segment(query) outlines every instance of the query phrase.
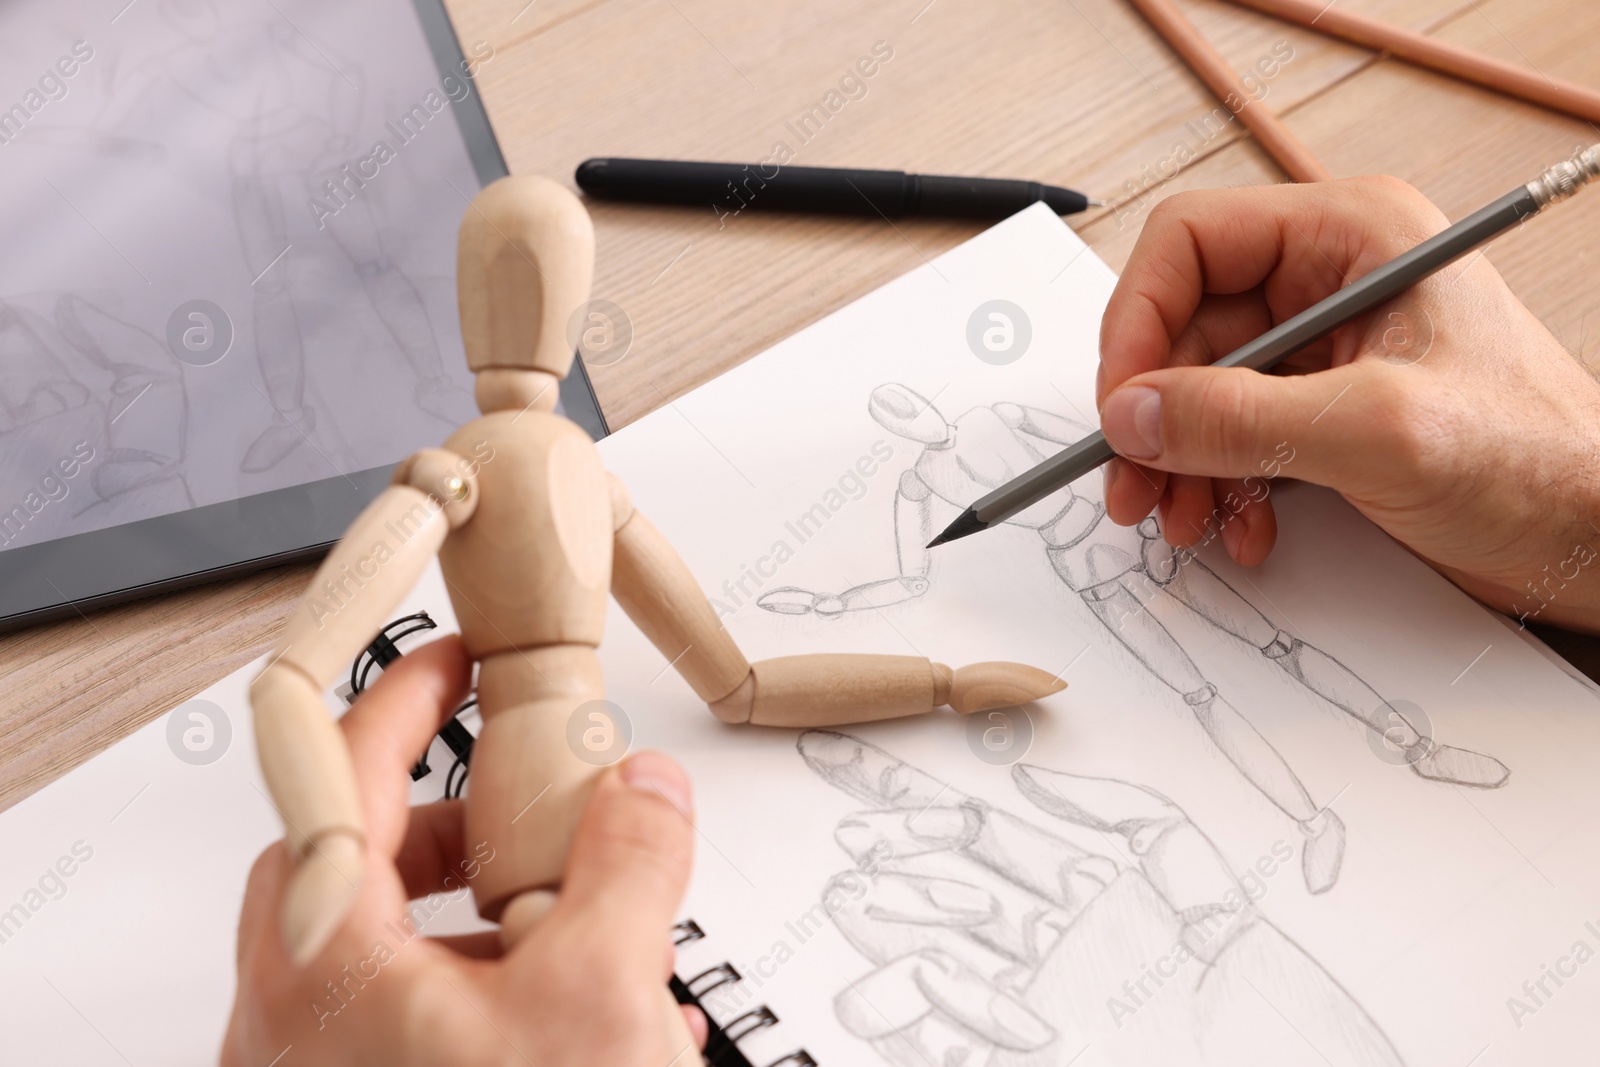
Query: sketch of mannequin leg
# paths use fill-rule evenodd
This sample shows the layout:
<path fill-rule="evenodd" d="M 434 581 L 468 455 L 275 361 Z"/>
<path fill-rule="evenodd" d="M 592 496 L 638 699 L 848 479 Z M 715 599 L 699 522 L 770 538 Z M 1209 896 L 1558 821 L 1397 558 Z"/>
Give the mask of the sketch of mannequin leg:
<path fill-rule="evenodd" d="M 233 147 L 233 200 L 242 252 L 254 281 L 253 327 L 257 362 L 261 370 L 266 396 L 275 413 L 271 423 L 249 446 L 239 469 L 253 474 L 273 468 L 305 440 L 315 425 L 314 411 L 305 403 L 305 350 L 292 294 L 287 263 L 280 257 L 290 245 L 282 201 L 273 181 L 260 173 L 257 141 L 242 137 Z"/>
<path fill-rule="evenodd" d="M 402 352 L 418 379 L 414 388 L 414 399 L 420 409 L 442 419 L 453 427 L 476 417 L 475 401 L 467 391 L 445 375 L 437 339 L 420 293 L 410 278 L 400 270 L 384 247 L 378 222 L 367 195 L 363 195 L 325 222 L 331 237 L 351 263 L 372 308 Z"/>
<path fill-rule="evenodd" d="M 1306 838 L 1302 853 L 1302 872 L 1309 892 L 1323 894 L 1337 881 L 1344 850 L 1344 825 L 1333 812 L 1319 808 L 1281 754 L 1235 709 L 1222 699 L 1164 625 L 1145 609 L 1135 592 L 1126 582 L 1127 576 L 1141 571 L 1128 567 L 1116 578 L 1076 591 L 1114 637 L 1162 682 L 1181 695 L 1214 744 L 1259 792 L 1297 823 Z M 1075 578 L 1061 562 L 1065 549 L 1051 548 L 1049 554 L 1060 575 L 1072 586 Z M 1109 546 L 1096 545 L 1090 551 L 1103 548 L 1124 555 Z"/>
<path fill-rule="evenodd" d="M 128 521 L 194 507 L 194 502 L 181 468 L 186 455 L 187 398 L 181 373 L 175 360 L 157 338 L 70 293 L 59 298 L 55 312 L 56 327 L 64 340 L 77 352 L 113 376 L 104 432 L 106 456 L 94 465 L 90 480 L 99 500 L 77 513 L 112 508 L 120 521 Z"/>
<path fill-rule="evenodd" d="M 1331 703 L 1401 750 L 1415 774 L 1426 779 L 1482 788 L 1496 788 L 1506 783 L 1510 771 L 1493 757 L 1441 744 L 1422 734 L 1353 671 L 1323 651 L 1285 632 L 1200 560 L 1192 558 L 1163 583 L 1164 590 L 1213 625 L 1252 645 L 1312 692 Z M 1138 530 L 1147 541 L 1160 537 L 1154 519 L 1147 519 Z"/>

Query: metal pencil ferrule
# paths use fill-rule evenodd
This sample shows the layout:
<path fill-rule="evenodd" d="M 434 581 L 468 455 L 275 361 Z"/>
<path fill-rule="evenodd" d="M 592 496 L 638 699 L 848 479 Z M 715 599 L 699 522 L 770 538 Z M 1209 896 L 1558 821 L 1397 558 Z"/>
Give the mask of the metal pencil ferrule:
<path fill-rule="evenodd" d="M 1541 209 L 1551 204 L 1565 199 L 1573 195 L 1582 187 L 1600 176 L 1600 145 L 1595 145 L 1576 153 L 1574 157 L 1553 166 L 1537 179 L 1527 184 L 1527 188 Z"/>

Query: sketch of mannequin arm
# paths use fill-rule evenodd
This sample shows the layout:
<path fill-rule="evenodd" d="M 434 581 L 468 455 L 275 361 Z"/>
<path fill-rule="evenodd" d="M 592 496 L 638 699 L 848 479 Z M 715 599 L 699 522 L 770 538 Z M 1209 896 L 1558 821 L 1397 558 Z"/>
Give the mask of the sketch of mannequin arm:
<path fill-rule="evenodd" d="M 841 932 L 876 968 L 851 982 L 834 1003 L 840 1021 L 892 1064 L 985 1063 L 995 1067 L 1057 1067 L 1094 1048 L 1085 1062 L 1218 1064 L 1265 1062 L 1260 1052 L 1271 1048 L 1274 1064 L 1344 1063 L 1388 1067 L 1402 1061 L 1380 1027 L 1338 981 L 1259 910 L 1271 873 L 1290 853 L 1281 841 L 1240 880 L 1204 833 L 1171 800 L 1139 785 L 1021 765 L 1012 769 L 1013 785 L 1030 804 L 1055 818 L 1101 835 L 1111 854 L 1094 854 L 1028 820 L 993 807 L 848 734 L 813 729 L 799 737 L 799 753 L 816 774 L 871 809 L 840 820 L 835 838 L 856 866 L 829 881 L 822 899 Z"/>
<path fill-rule="evenodd" d="M 146 163 L 158 163 L 167 157 L 165 145 L 127 131 L 148 128 L 141 117 L 160 107 L 155 96 L 167 77 L 161 61 L 147 61 L 130 67 L 121 62 L 122 57 L 114 51 L 96 69 L 92 92 L 98 96 L 99 104 L 87 126 L 64 126 L 46 122 L 39 125 L 40 140 L 47 144 L 67 148 L 85 148 L 99 156 Z"/>
<path fill-rule="evenodd" d="M 846 612 L 876 609 L 912 600 L 925 594 L 930 586 L 931 554 L 926 544 L 933 538 L 933 491 L 914 469 L 901 473 L 894 504 L 894 525 L 899 576 L 856 585 L 837 594 L 818 593 L 792 586 L 770 590 L 758 599 L 759 607 L 776 613 L 796 615 L 813 613 L 825 618 L 835 618 Z"/>
<path fill-rule="evenodd" d="M 336 143 L 354 148 L 358 146 L 355 136 L 366 107 L 368 83 L 364 67 L 347 56 L 340 55 L 336 67 L 326 54 L 318 51 L 298 30 L 279 20 L 274 23 L 270 31 L 274 44 L 282 56 L 293 62 L 294 69 L 286 70 L 285 75 L 293 80 L 315 76 L 325 81 L 328 107 L 325 117 L 335 133 Z"/>
<path fill-rule="evenodd" d="M 158 162 L 165 158 L 165 149 L 155 142 L 106 132 L 97 129 L 38 122 L 29 128 L 29 137 L 14 142 L 25 146 L 33 145 L 41 149 L 87 149 L 99 156 L 150 163 Z"/>
<path fill-rule="evenodd" d="M 28 136 L 14 142 L 48 152 L 52 150 L 87 151 L 99 156 L 125 162 L 154 163 L 166 158 L 165 146 L 143 137 L 131 135 L 126 131 L 139 126 L 136 116 L 163 75 L 157 64 L 146 63 L 127 69 L 118 49 L 104 47 L 76 54 L 80 63 L 78 84 L 97 100 L 92 116 L 80 122 L 62 123 L 53 111 L 29 124 Z"/>
<path fill-rule="evenodd" d="M 1070 445 L 1080 440 L 1090 432 L 1090 428 L 1076 420 L 1042 409 L 1010 402 L 1003 402 L 993 405 L 993 411 L 1012 429 L 1050 443 L 1060 445 Z"/>

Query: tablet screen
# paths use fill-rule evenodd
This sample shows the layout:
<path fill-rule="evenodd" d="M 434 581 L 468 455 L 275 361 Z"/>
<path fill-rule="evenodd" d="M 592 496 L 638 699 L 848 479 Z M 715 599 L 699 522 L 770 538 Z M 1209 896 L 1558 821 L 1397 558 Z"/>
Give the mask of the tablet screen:
<path fill-rule="evenodd" d="M 477 183 L 449 108 L 490 55 L 487 47 L 457 75 L 439 75 L 413 16 L 405 5 L 284 0 L 140 0 L 118 13 L 115 5 L 36 0 L 0 8 L 0 248 L 0 530 L 0 545 L 18 546 L 378 466 L 439 440 L 476 413 L 456 319 L 452 268 L 457 223 Z"/>
<path fill-rule="evenodd" d="M 198 509 L 304 485 L 345 481 L 364 504 L 373 479 L 357 477 L 439 441 L 477 413 L 459 331 L 453 286 L 458 221 L 481 184 L 458 116 L 478 107 L 476 78 L 495 58 L 486 42 L 450 42 L 454 62 L 442 64 L 424 29 L 426 5 L 400 0 L 12 0 L 0 7 L 0 344 L 0 560 L 20 548 Z"/>

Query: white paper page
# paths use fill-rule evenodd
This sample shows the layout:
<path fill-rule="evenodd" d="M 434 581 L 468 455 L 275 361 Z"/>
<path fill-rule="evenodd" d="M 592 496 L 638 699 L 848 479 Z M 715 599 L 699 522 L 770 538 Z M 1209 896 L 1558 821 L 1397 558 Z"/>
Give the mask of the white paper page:
<path fill-rule="evenodd" d="M 846 730 L 949 785 L 950 792 L 854 829 L 837 829 L 853 813 L 896 806 L 845 795 L 806 766 L 793 733 L 716 724 L 656 653 L 616 614 L 603 651 L 611 697 L 633 720 L 636 743 L 665 746 L 688 763 L 698 788 L 700 854 L 687 910 L 751 983 L 727 1010 L 769 1005 L 784 1021 L 749 1044 L 771 1059 L 801 1043 L 821 1064 L 875 1063 L 873 1047 L 840 1025 L 834 997 L 852 990 L 858 1028 L 881 1028 L 884 1060 L 897 1063 L 1409 1063 L 1578 1062 L 1600 994 L 1600 969 L 1583 966 L 1600 945 L 1600 862 L 1586 843 L 1600 796 L 1593 771 L 1600 735 L 1595 696 L 1329 494 L 1305 486 L 1278 488 L 1280 546 L 1266 565 L 1245 573 L 1217 550 L 1180 569 L 1180 582 L 1215 575 L 1272 623 L 1308 646 L 1279 661 L 1222 631 L 1136 570 L 1124 574 L 1219 697 L 1197 710 L 1143 664 L 1173 662 L 1124 622 L 1125 646 L 1052 567 L 1037 529 L 996 530 L 935 551 L 926 594 L 896 605 L 823 617 L 766 612 L 754 600 L 786 585 L 825 594 L 896 575 L 896 490 L 926 446 L 893 434 L 869 415 L 869 395 L 897 382 L 970 431 L 954 441 L 979 468 L 1011 443 L 985 411 L 1009 403 L 1090 419 L 1099 313 L 1115 279 L 1056 217 L 1036 207 L 833 315 L 605 442 L 605 459 L 729 614 L 725 624 L 752 658 L 805 651 L 865 651 L 926 656 L 951 664 L 1010 658 L 1063 674 L 1070 688 L 1029 711 L 1036 736 L 1022 761 L 1057 793 L 1104 815 L 1145 795 L 1049 776 L 1049 771 L 1114 779 L 1162 793 L 1216 849 L 1181 827 L 1164 847 L 1074 825 L 1028 801 L 1008 768 L 976 757 L 963 719 L 946 714 Z M 831 876 L 853 867 L 836 836 L 861 844 L 931 803 L 935 822 L 963 794 L 1104 857 L 1083 870 L 1158 868 L 1148 880 L 1128 872 L 1098 907 L 1081 883 L 1071 904 L 1023 892 L 967 853 L 912 857 L 903 839 L 880 866 L 967 882 L 958 900 L 1005 902 L 1005 921 L 966 936 L 929 919 L 893 924 L 912 883 L 850 882 L 834 901 L 871 961 L 832 924 L 808 926 Z M 922 1016 L 928 1001 L 874 971 L 924 948 L 1012 940 L 1007 967 L 978 949 L 960 957 L 1026 1003 L 1055 1036 L 1034 1051 L 996 1050 L 966 1030 Z M 1244 758 L 1265 784 L 1290 774 L 1347 832 L 1337 875 L 1308 890 L 1301 830 L 1224 756 L 1198 720 L 1224 703 L 1255 731 L 1282 759 Z M 1440 743 L 1498 759 L 1511 777 L 1493 789 L 1423 779 L 1394 748 L 1279 664 L 1290 661 L 1366 715 L 1385 699 Z M 1225 899 L 1224 866 L 1260 898 L 1249 911 L 1219 913 L 1250 930 L 1236 945 L 1225 930 L 1196 948 L 1229 952 L 1214 968 L 1176 961 L 1179 935 L 1137 908 L 1137 882 L 1160 885 L 1176 908 Z M 1011 300 L 1031 319 L 1032 345 L 1004 367 L 978 360 L 965 337 L 972 311 L 991 299 Z M 1100 522 L 1088 538 L 1124 550 L 1090 555 L 1102 579 L 1139 560 L 1139 534 Z M 1497 763 L 1464 756 L 1471 773 L 1493 777 Z M 958 513 L 953 502 L 933 511 L 935 532 Z M 820 531 L 793 524 L 820 502 Z M 972 1048 L 971 1060 L 942 1060 L 949 1047 Z M 1012 864 L 1051 850 L 1017 847 Z M 1077 488 L 1098 500 L 1098 473 Z M 1176 972 L 1158 986 L 1146 967 Z"/>

